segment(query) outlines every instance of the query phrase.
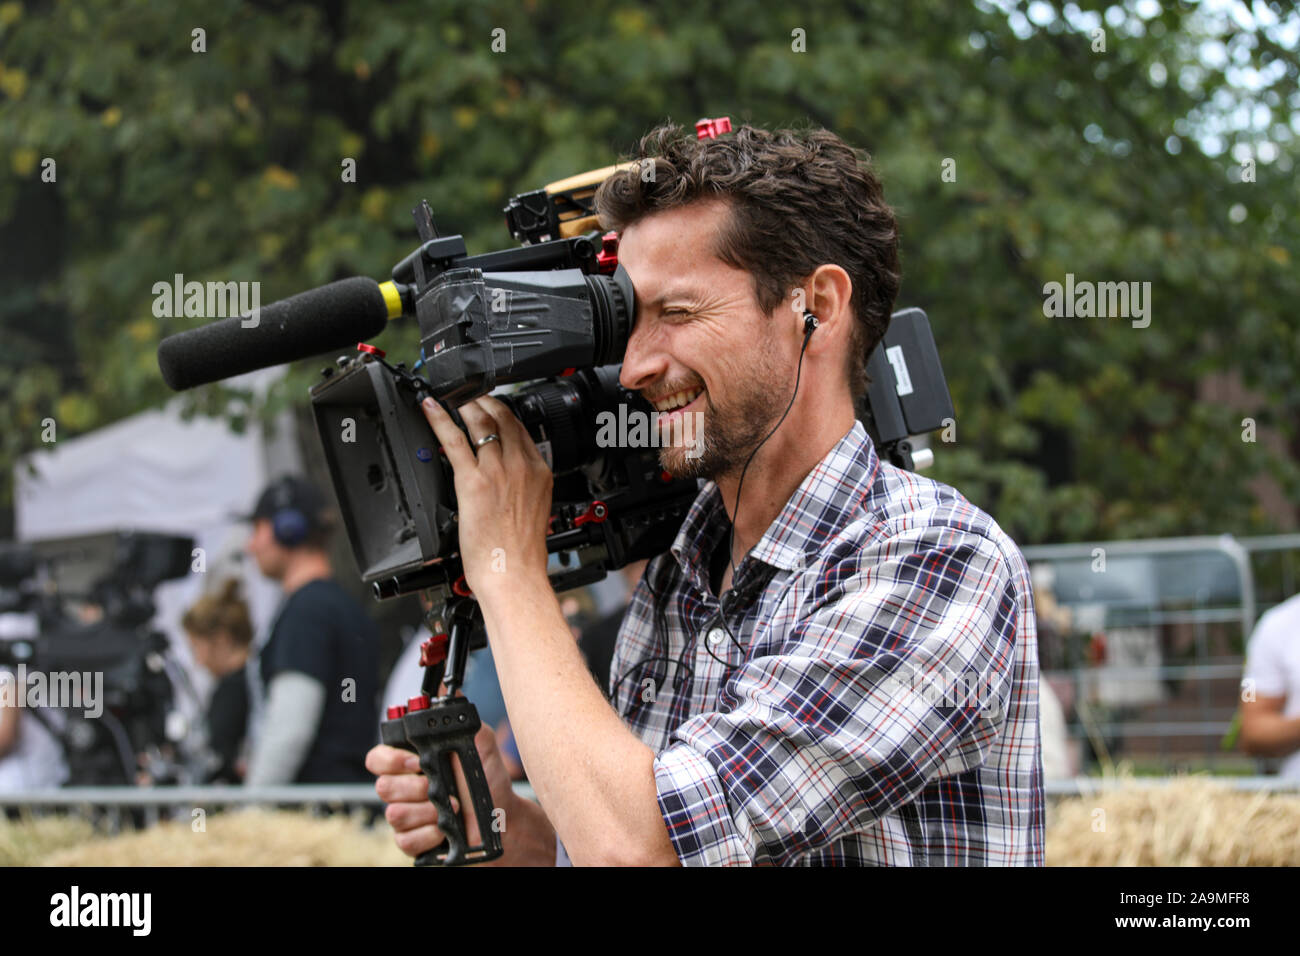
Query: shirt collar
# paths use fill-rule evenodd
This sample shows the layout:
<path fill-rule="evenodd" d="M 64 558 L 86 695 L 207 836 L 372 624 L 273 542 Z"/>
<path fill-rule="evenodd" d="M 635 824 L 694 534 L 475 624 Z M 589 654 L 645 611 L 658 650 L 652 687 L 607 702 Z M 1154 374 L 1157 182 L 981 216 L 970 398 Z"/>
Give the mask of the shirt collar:
<path fill-rule="evenodd" d="M 807 475 L 748 556 L 778 569 L 793 571 L 805 568 L 809 557 L 819 551 L 826 542 L 846 526 L 860 510 L 877 476 L 880 460 L 862 423 L 856 420 L 850 429 Z M 730 526 L 717 484 L 711 481 L 702 486 L 670 549 L 686 576 L 700 590 L 708 593 L 708 559 Z M 743 561 L 736 574 L 742 575 Z"/>

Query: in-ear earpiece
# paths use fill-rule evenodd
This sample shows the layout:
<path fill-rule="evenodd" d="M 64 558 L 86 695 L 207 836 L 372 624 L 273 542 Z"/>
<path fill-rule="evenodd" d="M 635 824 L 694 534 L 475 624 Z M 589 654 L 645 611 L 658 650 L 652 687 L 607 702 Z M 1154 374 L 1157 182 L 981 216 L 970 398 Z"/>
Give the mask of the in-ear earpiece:
<path fill-rule="evenodd" d="M 812 312 L 804 312 L 804 331 L 805 335 L 810 335 L 819 325 L 819 320 Z"/>

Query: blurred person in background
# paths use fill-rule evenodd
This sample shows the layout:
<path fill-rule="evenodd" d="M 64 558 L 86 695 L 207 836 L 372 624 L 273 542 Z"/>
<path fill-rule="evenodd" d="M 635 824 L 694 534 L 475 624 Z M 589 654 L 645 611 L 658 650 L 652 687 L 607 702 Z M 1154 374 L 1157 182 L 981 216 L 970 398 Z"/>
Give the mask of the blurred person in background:
<path fill-rule="evenodd" d="M 1271 609 L 1261 617 L 1249 642 L 1244 675 L 1239 743 L 1246 752 L 1262 758 L 1283 758 L 1278 774 L 1285 779 L 1300 780 L 1300 594 Z"/>
<path fill-rule="evenodd" d="M 265 701 L 258 739 L 254 741 L 245 782 L 252 787 L 294 783 L 369 782 L 372 778 L 365 768 L 365 753 L 378 738 L 379 646 L 377 629 L 360 606 L 335 579 L 327 548 L 335 523 L 320 492 L 304 479 L 286 475 L 265 488 L 249 518 L 254 527 L 245 549 L 265 576 L 279 583 L 285 595 L 257 660 L 258 682 Z"/>
<path fill-rule="evenodd" d="M 246 664 L 249 656 L 253 632 L 248 606 L 240 594 L 240 581 L 229 577 L 221 585 L 219 591 L 202 596 L 183 616 L 182 623 L 197 663 L 215 677 L 217 682 L 211 697 L 205 721 L 211 765 L 204 775 L 204 783 L 239 783 L 246 768 L 242 752 L 245 744 L 248 724 L 249 698 Z"/>
<path fill-rule="evenodd" d="M 26 689 L 17 685 L 17 678 L 13 669 L 0 664 L 0 793 L 18 793 L 62 786 L 67 780 L 69 771 L 57 733 L 62 727 L 62 715 L 54 708 L 29 708 L 24 706 Z M 35 640 L 40 632 L 37 615 L 26 613 L 0 613 L 0 641 Z"/>

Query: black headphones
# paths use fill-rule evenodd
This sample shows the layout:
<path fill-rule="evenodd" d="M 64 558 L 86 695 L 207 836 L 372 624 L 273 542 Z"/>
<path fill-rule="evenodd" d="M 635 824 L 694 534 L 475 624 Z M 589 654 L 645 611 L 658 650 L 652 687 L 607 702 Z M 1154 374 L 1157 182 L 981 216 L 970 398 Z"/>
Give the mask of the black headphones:
<path fill-rule="evenodd" d="M 309 523 L 306 516 L 299 509 L 291 507 L 277 510 L 271 518 L 273 535 L 277 542 L 283 546 L 291 548 L 300 544 L 306 539 L 309 528 Z"/>
<path fill-rule="evenodd" d="M 812 312 L 804 312 L 804 334 L 810 336 L 815 329 L 819 327 L 819 320 Z"/>
<path fill-rule="evenodd" d="M 286 479 L 281 481 L 274 494 L 276 506 L 270 520 L 274 539 L 281 545 L 290 548 L 295 547 L 305 541 L 311 529 L 311 523 L 307 515 L 299 508 L 289 503 L 292 498 L 292 489 L 290 480 Z"/>

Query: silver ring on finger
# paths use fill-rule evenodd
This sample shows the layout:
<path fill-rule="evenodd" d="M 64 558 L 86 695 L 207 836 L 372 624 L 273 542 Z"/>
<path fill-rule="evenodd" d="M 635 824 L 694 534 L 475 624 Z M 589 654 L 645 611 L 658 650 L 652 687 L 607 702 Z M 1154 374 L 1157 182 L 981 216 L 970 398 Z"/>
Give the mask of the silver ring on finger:
<path fill-rule="evenodd" d="M 496 433 L 490 433 L 475 441 L 475 447 L 476 449 L 480 448 L 492 442 L 499 442 L 499 435 Z"/>

